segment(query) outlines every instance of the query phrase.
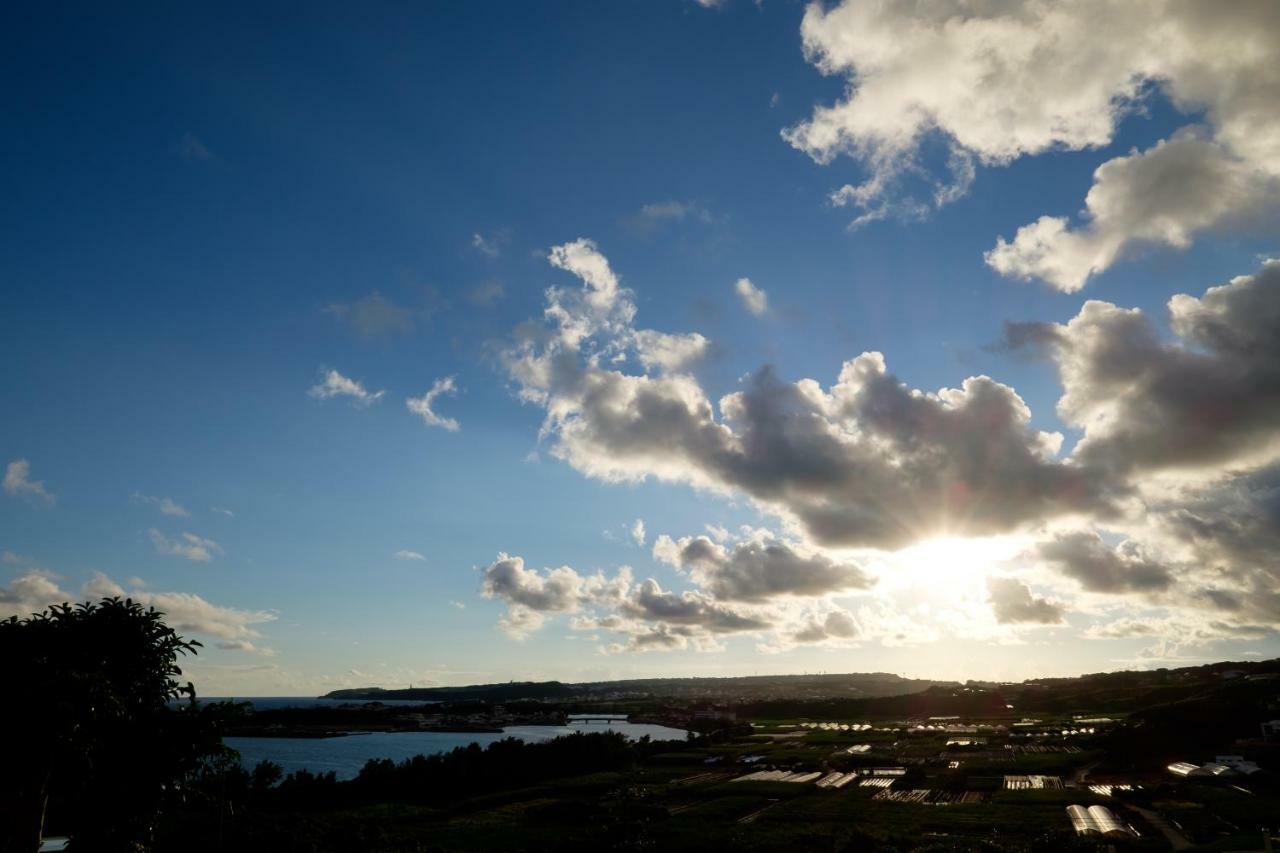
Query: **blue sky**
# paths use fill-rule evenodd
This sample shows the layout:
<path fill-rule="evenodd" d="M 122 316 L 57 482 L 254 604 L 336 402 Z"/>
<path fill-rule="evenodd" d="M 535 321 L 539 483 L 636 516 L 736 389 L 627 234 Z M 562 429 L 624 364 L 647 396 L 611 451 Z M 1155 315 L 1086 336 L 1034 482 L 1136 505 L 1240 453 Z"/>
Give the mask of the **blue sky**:
<path fill-rule="evenodd" d="M 541 322 L 548 287 L 580 288 L 573 271 L 548 264 L 549 250 L 586 237 L 633 296 L 636 329 L 700 333 L 711 343 L 697 363 L 681 367 L 714 402 L 766 363 L 787 383 L 809 378 L 830 387 L 845 360 L 879 350 L 900 382 L 929 393 L 984 374 L 1015 389 L 1031 410 L 1030 429 L 1063 433 L 1065 459 L 1084 429 L 1054 413 L 1063 391 L 1054 363 L 997 347 L 1006 321 L 1069 322 L 1090 298 L 1141 310 L 1167 339 L 1167 300 L 1252 274 L 1277 250 L 1274 227 L 1208 223 L 1181 245 L 1137 240 L 1075 291 L 1050 275 L 1002 275 L 983 254 L 1042 215 L 1079 219 L 1097 167 L 1201 125 L 1232 144 L 1226 110 L 1153 85 L 1119 114 L 1102 144 L 1025 142 L 1012 156 L 948 123 L 886 153 L 918 170 L 892 173 L 894 204 L 945 172 L 949 145 L 975 160 L 973 183 L 951 203 L 850 228 L 859 211 L 832 203 L 832 192 L 882 171 L 854 144 L 824 158 L 782 135 L 857 89 L 855 76 L 817 68 L 822 13 L 791 2 L 660 3 L 401 6 L 328 6 L 5 11 L 8 132 L 0 136 L 0 360 L 0 463 L 27 462 L 0 503 L 3 599 L 22 606 L 61 592 L 73 598 L 101 572 L 118 587 L 191 609 L 183 625 L 209 647 L 191 669 L 205 693 L 311 693 L 337 686 L 633 675 L 882 670 L 941 677 L 1021 677 L 1280 651 L 1265 615 L 1241 616 L 1241 632 L 1160 647 L 1161 628 L 1101 639 L 1099 626 L 1146 618 L 1177 634 L 1199 611 L 1167 595 L 1196 581 L 1178 572 L 1164 599 L 1136 588 L 1109 597 L 1032 565 L 1038 520 L 1008 525 L 1020 544 L 979 553 L 978 575 L 1026 572 L 1030 598 L 1062 606 L 1060 620 L 1012 619 L 975 633 L 932 618 L 908 590 L 884 605 L 918 620 L 896 641 L 833 590 L 787 606 L 846 607 L 860 626 L 809 645 L 755 631 L 683 639 L 659 651 L 637 652 L 602 628 L 568 624 L 603 601 L 582 599 L 550 608 L 541 629 L 513 639 L 497 622 L 525 599 L 487 574 L 499 552 L 521 556 L 530 570 L 561 566 L 612 577 L 622 565 L 670 590 L 698 589 L 693 568 L 654 557 L 655 537 L 699 536 L 708 524 L 731 531 L 724 548 L 766 531 L 801 550 L 868 565 L 894 557 L 829 548 L 789 510 L 748 487 L 643 472 L 622 483 L 558 455 L 564 436 L 541 430 L 547 408 L 526 400 L 507 360 L 518 326 Z M 331 369 L 384 396 L 372 403 L 307 394 Z M 457 384 L 431 405 L 459 429 L 431 427 L 405 405 L 448 376 Z M 768 310 L 757 317 L 733 290 L 743 276 L 767 294 Z M 1083 524 L 1113 545 L 1141 534 L 1091 517 Z M 629 531 L 643 518 L 643 546 Z"/>

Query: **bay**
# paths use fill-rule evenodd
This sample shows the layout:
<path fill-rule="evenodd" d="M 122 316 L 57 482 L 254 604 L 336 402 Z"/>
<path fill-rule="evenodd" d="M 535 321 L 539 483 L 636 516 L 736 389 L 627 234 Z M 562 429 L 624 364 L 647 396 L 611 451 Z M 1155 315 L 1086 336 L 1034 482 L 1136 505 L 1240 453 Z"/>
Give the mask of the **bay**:
<path fill-rule="evenodd" d="M 353 779 L 368 760 L 388 758 L 398 762 L 419 754 L 435 754 L 476 743 L 483 747 L 504 738 L 513 737 L 529 742 L 539 742 L 575 732 L 617 731 L 634 740 L 647 735 L 654 740 L 685 740 L 686 731 L 657 725 L 621 722 L 607 724 L 586 723 L 563 726 L 513 726 L 504 728 L 502 733 L 454 732 L 370 732 L 327 738 L 226 737 L 224 743 L 240 752 L 242 766 L 249 770 L 263 760 L 269 760 L 281 766 L 285 774 L 304 769 L 316 773 L 334 772 L 339 780 Z"/>

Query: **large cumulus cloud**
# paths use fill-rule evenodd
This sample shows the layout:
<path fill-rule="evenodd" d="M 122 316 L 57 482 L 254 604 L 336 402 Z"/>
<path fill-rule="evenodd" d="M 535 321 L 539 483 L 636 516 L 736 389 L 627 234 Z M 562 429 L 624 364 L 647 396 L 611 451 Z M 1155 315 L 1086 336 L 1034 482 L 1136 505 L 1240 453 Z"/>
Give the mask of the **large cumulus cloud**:
<path fill-rule="evenodd" d="M 1083 467 L 1109 472 L 1112 477 L 1162 471 L 1216 471 L 1222 466 L 1256 465 L 1280 454 L 1280 271 L 1280 262 L 1270 261 L 1258 272 L 1210 289 L 1201 297 L 1180 294 L 1169 301 L 1170 324 L 1178 340 L 1165 342 L 1145 314 L 1099 301 L 1088 301 L 1076 317 L 1064 325 L 1043 325 L 1014 331 L 1023 343 L 1035 339 L 1047 346 L 1065 389 L 1057 409 L 1064 420 L 1086 431 L 1073 455 Z"/>
<path fill-rule="evenodd" d="M 1107 268 L 1133 244 L 1153 243 L 1184 247 L 1202 230 L 1257 223 L 1274 210 L 1280 167 L 1280 7 L 1268 0 L 1220 4 L 1173 0 L 1136 4 L 1120 0 L 1068 0 L 1056 3 L 975 3 L 957 0 L 905 4 L 845 1 L 828 8 L 814 2 L 803 17 L 802 36 L 806 56 L 824 73 L 848 80 L 845 97 L 784 132 L 784 138 L 822 164 L 848 154 L 868 167 L 867 180 L 832 193 L 834 202 L 859 207 L 858 223 L 893 214 L 920 215 L 961 195 L 973 179 L 973 162 L 996 166 L 1048 151 L 1097 149 L 1113 141 L 1118 124 L 1158 91 L 1195 121 L 1148 149 L 1113 158 L 1098 168 L 1080 221 L 1051 213 L 1026 226 L 988 253 L 988 263 L 1007 275 L 1041 278 L 1060 290 L 1078 290 L 1092 274 Z M 938 139 L 950 153 L 945 177 L 932 177 L 922 164 L 929 141 Z M 924 175 L 924 193 L 903 187 Z"/>
<path fill-rule="evenodd" d="M 891 637 L 883 613 L 841 616 L 831 597 L 866 593 L 894 564 L 898 552 L 926 538 L 1016 535 L 1040 540 L 1024 554 L 1029 573 L 1045 569 L 1092 602 L 1101 596 L 1143 607 L 1162 607 L 1200 625 L 1257 625 L 1277 612 L 1274 565 L 1259 555 L 1275 528 L 1274 493 L 1261 473 L 1280 461 L 1280 264 L 1269 262 L 1254 274 L 1169 301 L 1169 335 L 1141 312 L 1093 300 L 1067 323 L 1011 325 L 1008 344 L 1046 358 L 1056 367 L 1064 389 L 1057 412 L 1080 436 L 1064 455 L 1061 435 L 1032 428 L 1030 410 L 1013 388 L 982 375 L 934 392 L 911 389 L 891 373 L 882 354 L 869 352 L 848 360 L 828 387 L 810 379 L 787 381 L 766 365 L 715 402 L 687 366 L 636 357 L 637 342 L 651 333 L 636 328 L 634 302 L 595 244 L 580 239 L 552 251 L 552 262 L 582 279 L 581 289 L 551 287 L 543 324 L 524 326 L 502 357 L 518 396 L 545 411 L 541 439 L 552 454 L 589 476 L 608 481 L 665 480 L 748 500 L 783 523 L 785 537 L 750 529 L 734 541 L 727 535 L 656 539 L 654 557 L 681 572 L 694 588 L 671 591 L 654 579 L 588 577 L 566 568 L 535 573 L 505 555 L 485 572 L 484 593 L 509 603 L 504 625 L 515 635 L 537 629 L 554 613 L 573 613 L 576 628 L 619 634 L 622 648 L 715 648 L 723 635 L 757 634 L 766 649 Z M 1033 595 L 1023 579 L 1005 575 L 974 595 L 985 615 L 984 637 L 1008 637 L 1006 626 L 1058 625 L 1063 604 Z"/>
<path fill-rule="evenodd" d="M 797 524 L 815 542 L 824 545 L 896 547 L 944 529 L 955 534 L 997 534 L 1046 517 L 1085 511 L 1103 498 L 1099 485 L 1083 470 L 1056 458 L 1062 436 L 1030 428 L 1030 410 L 1014 390 L 985 376 L 970 377 L 959 387 L 926 392 L 910 389 L 888 371 L 883 355 L 869 351 L 843 364 L 836 382 L 826 389 L 811 379 L 787 382 L 765 366 L 714 405 L 694 376 L 683 372 L 627 373 L 605 354 L 624 355 L 636 338 L 630 309 L 615 323 L 602 322 L 592 297 L 602 292 L 597 281 L 609 266 L 592 246 L 593 265 L 576 271 L 585 288 L 574 296 L 559 288 L 549 291 L 548 328 L 543 335 L 526 335 L 505 354 L 507 368 L 524 399 L 541 403 L 547 411 L 543 432 L 554 454 L 588 475 L 608 480 L 661 479 L 746 495 Z M 565 246 L 592 245 L 582 240 Z"/>

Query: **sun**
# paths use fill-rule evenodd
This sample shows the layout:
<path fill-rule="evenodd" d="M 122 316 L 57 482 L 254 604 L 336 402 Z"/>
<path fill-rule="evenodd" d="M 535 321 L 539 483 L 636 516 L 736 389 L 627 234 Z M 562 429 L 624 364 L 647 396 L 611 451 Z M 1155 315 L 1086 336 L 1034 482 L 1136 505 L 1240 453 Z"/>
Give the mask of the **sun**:
<path fill-rule="evenodd" d="M 887 557 L 884 580 L 887 584 L 953 596 L 959 593 L 985 588 L 986 578 L 994 572 L 998 572 L 1025 550 L 1030 541 L 1023 537 L 967 537 L 945 536 L 920 541 Z"/>

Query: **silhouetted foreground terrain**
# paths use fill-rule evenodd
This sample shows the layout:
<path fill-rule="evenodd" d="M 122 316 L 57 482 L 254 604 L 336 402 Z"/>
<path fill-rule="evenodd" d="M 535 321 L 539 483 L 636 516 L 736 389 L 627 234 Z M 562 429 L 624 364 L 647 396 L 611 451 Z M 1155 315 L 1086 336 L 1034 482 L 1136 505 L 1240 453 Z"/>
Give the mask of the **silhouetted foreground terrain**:
<path fill-rule="evenodd" d="M 402 762 L 372 761 L 349 783 L 305 772 L 277 782 L 278 769 L 265 764 L 250 773 L 230 765 L 204 775 L 184 808 L 169 815 L 159 840 L 174 850 L 672 850 L 702 848 L 816 850 L 1071 850 L 1262 849 L 1264 830 L 1280 827 L 1280 739 L 1264 740 L 1262 723 L 1280 717 L 1280 662 L 1268 661 L 1030 681 L 1016 684 L 943 684 L 901 695 L 849 697 L 846 684 L 863 676 L 831 676 L 835 695 L 794 700 L 779 698 L 775 688 L 791 679 L 713 679 L 701 690 L 693 678 L 646 693 L 630 681 L 594 692 L 575 684 L 572 703 L 545 685 L 505 685 L 500 704 L 476 696 L 488 688 L 452 688 L 459 700 L 409 708 L 372 705 L 300 710 L 298 714 L 345 715 L 346 724 L 427 714 L 496 724 L 526 715 L 621 712 L 685 726 L 699 732 L 686 743 L 631 743 L 613 733 L 580 734 L 537 745 L 510 740 Z M 1103 806 L 1119 823 L 1111 835 L 1076 833 L 1066 810 L 1068 805 Z M 1166 769 L 1173 762 L 1212 763 L 1216 755 L 1236 756 L 1240 770 L 1180 777 Z M 717 704 L 688 698 L 715 692 Z M 743 701 L 729 702 L 728 685 Z"/>
<path fill-rule="evenodd" d="M 1006 683 L 913 682 L 885 674 L 631 681 L 589 685 L 510 684 L 436 690 L 418 706 L 364 701 L 339 706 L 261 711 L 225 703 L 201 704 L 181 678 L 180 657 L 199 651 L 165 625 L 160 614 L 128 600 L 110 599 L 0 622 L 0 660 L 14 687 L 1 705 L 11 737 L 0 779 L 0 852 L 33 853 L 44 835 L 69 834 L 73 851 L 222 851 L 671 850 L 721 848 L 756 850 L 1261 850 L 1280 824 L 1280 660 Z M 691 732 L 686 742 L 629 741 L 617 732 L 580 733 L 537 744 L 508 739 L 399 762 L 372 760 L 349 782 L 303 770 L 287 775 L 269 761 L 247 770 L 221 740 L 227 733 L 323 736 L 331 732 L 495 729 L 513 722 L 562 722 L 572 714 L 616 714 L 675 725 Z"/>

